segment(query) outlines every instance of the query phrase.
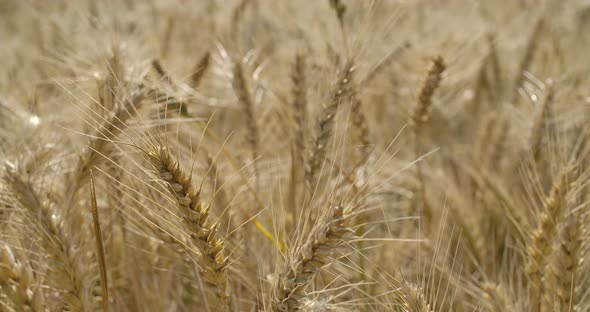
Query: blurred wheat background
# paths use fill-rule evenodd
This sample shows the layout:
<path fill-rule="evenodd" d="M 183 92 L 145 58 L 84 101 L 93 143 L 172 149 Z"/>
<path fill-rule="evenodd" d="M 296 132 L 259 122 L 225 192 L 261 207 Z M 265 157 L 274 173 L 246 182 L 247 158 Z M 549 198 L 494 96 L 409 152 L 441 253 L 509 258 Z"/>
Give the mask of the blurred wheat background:
<path fill-rule="evenodd" d="M 459 311 L 590 311 L 589 239 L 590 3 L 586 1 L 367 0 L 278 1 L 274 0 L 144 0 L 68 1 L 0 0 L 0 311 L 9 311 Z"/>

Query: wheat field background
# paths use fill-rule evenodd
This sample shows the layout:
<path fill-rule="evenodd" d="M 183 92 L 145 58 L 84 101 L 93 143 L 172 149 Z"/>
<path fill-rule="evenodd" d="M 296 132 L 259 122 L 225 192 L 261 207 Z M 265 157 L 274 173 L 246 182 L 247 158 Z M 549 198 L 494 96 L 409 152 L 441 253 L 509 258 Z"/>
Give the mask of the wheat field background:
<path fill-rule="evenodd" d="M 589 239 L 590 123 L 590 5 L 589 1 L 463 0 L 295 0 L 144 0 L 66 1 L 0 0 L 0 311 L 8 311 L 442 311 L 590 311 Z"/>

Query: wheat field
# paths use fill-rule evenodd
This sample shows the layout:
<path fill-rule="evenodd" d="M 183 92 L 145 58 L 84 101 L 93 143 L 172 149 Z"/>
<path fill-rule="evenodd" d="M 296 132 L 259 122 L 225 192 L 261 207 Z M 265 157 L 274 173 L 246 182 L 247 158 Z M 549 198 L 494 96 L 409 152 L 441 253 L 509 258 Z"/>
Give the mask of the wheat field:
<path fill-rule="evenodd" d="M 294 0 L 104 0 L 0 0 L 0 311 L 296 311 L 503 312 L 590 311 L 590 215 L 590 2 L 579 0 Z"/>

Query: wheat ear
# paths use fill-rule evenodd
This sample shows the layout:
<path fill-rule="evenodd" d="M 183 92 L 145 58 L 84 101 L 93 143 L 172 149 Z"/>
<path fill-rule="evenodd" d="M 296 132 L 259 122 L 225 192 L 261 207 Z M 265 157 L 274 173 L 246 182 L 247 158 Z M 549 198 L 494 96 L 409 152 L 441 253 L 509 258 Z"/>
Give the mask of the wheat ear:
<path fill-rule="evenodd" d="M 144 94 L 143 86 L 139 86 L 135 93 L 131 95 L 130 100 L 125 100 L 117 106 L 110 116 L 106 117 L 98 128 L 95 135 L 91 139 L 79 160 L 75 170 L 69 178 L 67 185 L 71 188 L 66 199 L 69 203 L 81 187 L 88 181 L 90 169 L 97 165 L 107 152 L 109 146 L 109 142 L 111 141 L 126 128 L 126 121 L 135 116 L 137 107 L 141 104 Z"/>
<path fill-rule="evenodd" d="M 557 298 L 560 306 L 560 310 L 564 312 L 570 311 L 576 305 L 578 296 L 578 271 L 579 263 L 581 258 L 580 254 L 582 242 L 582 233 L 580 223 L 576 216 L 571 215 L 564 224 L 561 239 L 557 253 L 549 267 L 549 271 L 551 278 L 545 279 L 545 288 L 554 291 L 550 294 L 549 292 L 545 293 L 545 305 L 553 304 Z"/>
<path fill-rule="evenodd" d="M 492 68 L 492 72 L 494 77 L 494 83 L 495 91 L 501 94 L 503 92 L 502 71 L 500 66 L 499 55 L 497 47 L 497 41 L 494 35 L 490 33 L 486 37 L 488 43 L 489 49 L 488 59 L 489 63 Z M 494 92 L 489 92 L 492 93 Z"/>
<path fill-rule="evenodd" d="M 442 79 L 442 74 L 446 67 L 443 58 L 437 55 L 433 60 L 419 93 L 417 102 L 410 115 L 409 124 L 413 130 L 414 138 L 415 157 L 420 158 L 422 153 L 421 138 L 420 134 L 424 123 L 428 120 L 432 104 L 432 98 Z M 427 201 L 426 189 L 423 172 L 422 162 L 418 162 L 416 168 L 417 177 L 420 183 L 420 194 L 422 201 L 422 208 L 420 212 L 425 228 L 426 233 L 430 233 L 432 214 L 431 209 Z"/>
<path fill-rule="evenodd" d="M 294 64 L 292 65 L 291 76 L 292 85 L 291 89 L 292 97 L 292 114 L 294 122 L 293 131 L 293 137 L 291 153 L 291 168 L 288 192 L 288 200 L 290 207 L 290 213 L 295 213 L 300 205 L 300 199 L 303 191 L 305 191 L 304 186 L 305 177 L 306 151 L 307 151 L 306 140 L 308 136 L 308 128 L 307 95 L 306 62 L 306 56 L 301 50 L 296 54 Z"/>
<path fill-rule="evenodd" d="M 434 308 L 431 306 L 426 297 L 423 287 L 413 283 L 404 280 L 402 285 L 397 296 L 398 303 L 402 307 L 403 311 L 412 312 L 434 312 Z"/>
<path fill-rule="evenodd" d="M 305 142 L 307 127 L 307 89 L 305 71 L 306 62 L 304 54 L 298 53 L 296 56 L 292 72 L 291 78 L 293 86 L 292 87 L 293 100 L 292 104 L 293 108 L 293 116 L 295 123 L 295 156 L 300 168 L 303 167 L 306 149 Z"/>
<path fill-rule="evenodd" d="M 518 90 L 523 82 L 525 77 L 525 73 L 529 68 L 533 60 L 534 55 L 543 27 L 544 22 L 542 17 L 539 17 L 526 44 L 523 55 L 519 64 L 518 65 L 516 73 L 516 78 L 514 83 L 512 93 L 513 91 L 512 103 L 516 102 L 518 98 Z"/>
<path fill-rule="evenodd" d="M 359 85 L 355 81 L 354 76 L 350 74 L 348 91 L 349 89 L 351 104 L 351 111 L 350 111 L 353 134 L 353 138 L 357 141 L 355 143 L 359 145 L 360 149 L 360 161 L 357 160 L 356 168 L 358 168 L 362 166 L 368 158 L 368 150 L 371 143 L 369 127 L 363 106 L 360 93 L 358 89 Z M 353 61 L 349 61 L 350 64 L 353 64 Z"/>
<path fill-rule="evenodd" d="M 159 178 L 167 184 L 170 192 L 174 195 L 184 223 L 189 232 L 193 243 L 201 253 L 197 258 L 197 263 L 203 271 L 205 279 L 218 289 L 218 295 L 225 309 L 229 309 L 228 294 L 228 282 L 226 274 L 228 259 L 224 253 L 225 240 L 220 237 L 217 229 L 218 223 L 211 224 L 209 217 L 209 207 L 203 206 L 200 196 L 200 192 L 192 183 L 190 175 L 184 172 L 177 161 L 166 147 L 158 146 L 147 153 L 152 164 L 158 171 Z"/>
<path fill-rule="evenodd" d="M 418 100 L 410 115 L 409 125 L 414 128 L 420 127 L 423 124 L 428 120 L 432 104 L 432 98 L 442 79 L 442 74 L 445 70 L 446 66 L 442 57 L 438 56 L 434 58 L 423 83 L 418 96 Z"/>
<path fill-rule="evenodd" d="M 9 246 L 2 242 L 0 244 L 0 287 L 6 295 L 6 296 L 14 305 L 15 311 L 24 311 L 41 312 L 45 311 L 44 306 L 44 299 L 38 282 L 29 262 L 25 259 L 17 259 Z"/>
<path fill-rule="evenodd" d="M 305 172 L 306 184 L 309 190 L 312 191 L 316 182 L 318 172 L 319 172 L 326 157 L 328 144 L 333 132 L 334 120 L 339 107 L 342 102 L 350 92 L 350 81 L 354 72 L 354 68 L 352 62 L 348 62 L 344 67 L 340 75 L 334 90 L 330 97 L 330 101 L 320 114 L 318 125 L 318 132 L 315 137 L 314 142 L 310 150 Z"/>
<path fill-rule="evenodd" d="M 492 311 L 497 312 L 509 311 L 513 310 L 511 306 L 509 298 L 503 287 L 499 284 L 488 282 L 482 284 L 483 298 L 487 304 L 488 308 Z"/>
<path fill-rule="evenodd" d="M 165 80 L 169 79 L 169 77 L 167 73 L 164 69 L 163 65 L 161 63 L 158 59 L 153 59 L 151 63 L 152 67 L 161 79 Z"/>
<path fill-rule="evenodd" d="M 495 131 L 498 124 L 498 115 L 494 112 L 489 114 L 485 117 L 481 126 L 478 132 L 478 136 L 477 140 L 478 144 L 474 151 L 476 154 L 476 159 L 483 160 L 478 162 L 479 165 L 484 166 L 486 165 L 487 156 L 488 156 L 491 150 L 489 144 L 493 137 Z"/>
<path fill-rule="evenodd" d="M 532 152 L 536 161 L 540 156 L 541 148 L 543 136 L 551 115 L 551 107 L 553 103 L 554 95 L 554 88 L 552 82 L 548 81 L 546 85 L 545 95 L 532 123 L 529 133 L 529 147 Z"/>
<path fill-rule="evenodd" d="M 490 82 L 488 78 L 488 73 L 487 69 L 489 56 L 487 56 L 481 63 L 478 70 L 477 74 L 477 78 L 475 80 L 473 101 L 472 102 L 473 104 L 471 110 L 470 110 L 474 115 L 479 116 L 481 109 L 483 98 L 484 93 L 487 93 L 488 95 L 493 94 L 490 87 Z"/>
<path fill-rule="evenodd" d="M 11 168 L 7 168 L 4 179 L 15 199 L 27 212 L 30 219 L 35 220 L 41 228 L 42 236 L 42 246 L 51 256 L 55 264 L 51 270 L 56 273 L 52 280 L 57 284 L 58 288 L 65 290 L 66 295 L 60 296 L 64 305 L 74 310 L 80 309 L 82 312 L 85 302 L 83 277 L 80 273 L 81 271 L 70 243 L 71 239 L 66 234 L 63 228 L 63 221 L 60 217 L 55 215 L 39 197 L 31 181 L 26 178 L 15 170 Z"/>
<path fill-rule="evenodd" d="M 552 249 L 552 245 L 560 219 L 562 213 L 565 209 L 568 189 L 567 173 L 564 170 L 558 177 L 553 186 L 550 195 L 544 201 L 544 210 L 541 216 L 537 227 L 532 234 L 532 239 L 527 249 L 527 255 L 525 269 L 526 274 L 529 280 L 531 300 L 534 308 L 538 311 L 541 304 L 541 300 L 544 291 L 542 282 L 547 261 L 551 254 Z"/>
<path fill-rule="evenodd" d="M 204 76 L 209 66 L 210 62 L 210 53 L 206 52 L 201 58 L 195 67 L 191 76 L 191 86 L 196 89 L 200 84 L 200 83 Z"/>
<path fill-rule="evenodd" d="M 233 78 L 232 85 L 239 102 L 243 107 L 247 126 L 248 124 L 248 140 L 250 144 L 254 169 L 256 176 L 256 189 L 259 190 L 258 171 L 257 161 L 259 154 L 259 147 L 260 143 L 259 138 L 259 132 L 256 117 L 254 102 L 251 96 L 242 64 L 237 60 L 234 65 Z"/>
<path fill-rule="evenodd" d="M 341 27 L 343 26 L 344 19 L 344 15 L 346 11 L 346 7 L 342 1 L 340 0 L 329 0 L 329 3 L 331 8 L 335 13 Z"/>
<path fill-rule="evenodd" d="M 511 129 L 511 125 L 509 121 L 501 115 L 499 115 L 498 119 L 495 123 L 495 130 L 492 137 L 490 139 L 490 151 L 489 155 L 486 160 L 489 164 L 493 164 L 496 166 L 501 166 L 502 160 L 506 157 L 507 147 L 507 139 L 509 136 Z"/>
<path fill-rule="evenodd" d="M 350 240 L 354 233 L 350 226 L 352 217 L 350 211 L 345 210 L 344 206 L 338 205 L 331 208 L 331 214 L 321 220 L 308 239 L 298 248 L 295 251 L 294 259 L 288 259 L 287 267 L 282 273 L 275 288 L 276 298 L 274 309 L 276 311 L 294 311 L 300 309 L 306 297 L 306 289 L 312 282 L 319 271 L 325 266 L 333 261 L 332 255 L 335 250 Z"/>

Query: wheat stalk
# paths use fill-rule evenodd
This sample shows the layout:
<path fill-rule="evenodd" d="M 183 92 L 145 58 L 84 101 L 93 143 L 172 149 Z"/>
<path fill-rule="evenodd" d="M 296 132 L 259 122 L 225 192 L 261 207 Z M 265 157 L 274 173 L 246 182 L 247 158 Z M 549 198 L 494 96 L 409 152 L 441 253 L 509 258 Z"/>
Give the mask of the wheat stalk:
<path fill-rule="evenodd" d="M 104 251 L 104 246 L 99 216 L 94 183 L 94 179 L 90 171 L 90 182 L 91 204 L 91 210 L 93 218 L 94 232 L 96 240 L 96 247 L 98 260 L 99 264 L 101 281 L 102 291 L 102 303 L 104 312 L 108 312 L 109 299 L 107 271 L 106 266 Z"/>

